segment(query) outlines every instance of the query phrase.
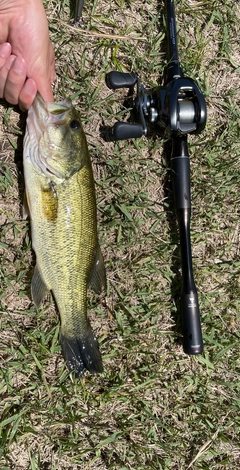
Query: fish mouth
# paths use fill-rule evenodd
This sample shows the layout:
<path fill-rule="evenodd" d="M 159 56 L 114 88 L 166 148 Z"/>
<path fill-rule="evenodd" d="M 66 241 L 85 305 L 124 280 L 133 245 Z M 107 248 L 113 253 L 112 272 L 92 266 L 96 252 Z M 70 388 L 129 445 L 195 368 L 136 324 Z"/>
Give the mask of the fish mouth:
<path fill-rule="evenodd" d="M 46 177 L 52 180 L 56 179 L 59 183 L 65 179 L 66 175 L 61 172 L 58 168 L 51 164 L 51 160 L 55 161 L 53 156 L 54 150 L 60 150 L 51 142 L 50 144 L 48 137 L 48 127 L 52 125 L 60 126 L 65 124 L 68 113 L 72 110 L 72 104 L 70 100 L 66 99 L 56 103 L 54 102 L 45 102 L 41 95 L 38 93 L 31 107 L 28 112 L 27 125 L 27 129 L 28 139 L 31 140 L 31 136 L 35 136 L 37 144 L 34 147 L 30 157 L 34 166 L 40 169 L 44 173 Z M 39 152 L 39 145 L 43 139 L 45 142 L 45 153 Z M 61 154 L 64 152 L 61 148 Z"/>
<path fill-rule="evenodd" d="M 64 122 L 67 115 L 72 108 L 72 104 L 70 100 L 66 99 L 62 100 L 57 103 L 53 102 L 45 102 L 41 95 L 38 92 L 31 109 L 34 114 L 35 112 L 36 118 L 39 122 L 44 123 L 45 128 L 49 123 L 54 124 L 54 123 L 59 124 L 60 122 Z"/>

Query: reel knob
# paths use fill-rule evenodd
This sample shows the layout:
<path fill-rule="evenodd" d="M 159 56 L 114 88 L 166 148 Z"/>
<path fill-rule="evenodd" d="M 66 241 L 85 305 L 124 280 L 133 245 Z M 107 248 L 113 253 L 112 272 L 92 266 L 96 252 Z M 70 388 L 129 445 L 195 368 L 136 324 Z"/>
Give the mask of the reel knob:
<path fill-rule="evenodd" d="M 131 88 L 137 83 L 138 79 L 137 75 L 133 73 L 125 73 L 114 71 L 110 71 L 106 76 L 106 83 L 108 87 L 109 88 L 115 90 L 115 89 L 126 88 Z"/>
<path fill-rule="evenodd" d="M 126 122 L 118 122 L 114 124 L 113 133 L 114 136 L 116 140 L 123 140 L 133 138 L 139 138 L 143 136 L 144 134 L 144 130 L 142 125 L 140 124 L 130 124 Z"/>

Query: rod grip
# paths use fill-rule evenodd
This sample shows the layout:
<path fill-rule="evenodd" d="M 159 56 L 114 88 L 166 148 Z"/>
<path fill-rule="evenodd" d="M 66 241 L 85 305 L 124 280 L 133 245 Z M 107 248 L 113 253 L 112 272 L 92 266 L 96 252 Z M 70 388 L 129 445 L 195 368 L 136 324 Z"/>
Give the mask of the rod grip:
<path fill-rule="evenodd" d="M 181 302 L 182 300 L 182 311 L 183 333 L 183 348 L 185 353 L 189 355 L 195 355 L 203 353 L 203 343 L 201 327 L 197 292 L 192 291 L 192 292 L 186 294 L 185 291 L 182 295 Z"/>
<path fill-rule="evenodd" d="M 175 204 L 176 210 L 183 209 L 187 209 L 191 208 L 190 185 L 190 166 L 188 154 L 179 156 L 172 157 L 172 163 L 171 161 L 172 169 L 172 175 L 174 190 L 174 194 Z"/>

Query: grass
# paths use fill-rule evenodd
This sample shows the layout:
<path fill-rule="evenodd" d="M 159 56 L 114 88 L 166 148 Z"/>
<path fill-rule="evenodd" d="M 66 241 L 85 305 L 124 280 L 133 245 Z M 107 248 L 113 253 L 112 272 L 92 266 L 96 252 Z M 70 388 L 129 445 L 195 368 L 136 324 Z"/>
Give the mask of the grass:
<path fill-rule="evenodd" d="M 58 339 L 59 320 L 51 300 L 38 312 L 30 300 L 30 284 L 34 262 L 32 254 L 28 222 L 22 219 L 23 184 L 21 148 L 24 119 L 15 108 L 1 104 L 0 204 L 0 280 L 0 397 L 0 470 L 78 470 L 129 470 L 133 469 L 192 470 L 235 470 L 240 465 L 240 334 L 239 187 L 240 183 L 239 160 L 239 38 L 240 7 L 227 0 L 179 1 L 176 8 L 179 32 L 179 51 L 185 73 L 197 80 L 207 99 L 208 123 L 203 135 L 189 138 L 193 214 L 191 223 L 194 273 L 199 295 L 205 349 L 203 356 L 187 357 L 182 350 L 178 305 L 180 290 L 180 263 L 177 232 L 174 218 L 168 167 L 163 150 L 163 141 L 156 136 L 133 141 L 111 142 L 109 129 L 116 120 L 127 118 L 130 113 L 123 107 L 126 91 L 112 92 L 105 86 L 105 74 L 112 69 L 137 72 L 147 86 L 159 84 L 166 59 L 164 33 L 164 2 L 120 0 L 85 2 L 83 13 L 84 27 L 78 30 L 69 27 L 70 9 L 69 1 L 51 0 L 44 2 L 47 9 L 52 39 L 56 51 L 57 78 L 54 90 L 56 100 L 69 95 L 81 112 L 93 163 L 98 203 L 99 233 L 108 275 L 107 297 L 100 299 L 89 292 L 89 313 L 93 327 L 99 338 L 105 369 L 101 376 L 86 375 L 82 382 L 71 378 L 65 368 Z"/>

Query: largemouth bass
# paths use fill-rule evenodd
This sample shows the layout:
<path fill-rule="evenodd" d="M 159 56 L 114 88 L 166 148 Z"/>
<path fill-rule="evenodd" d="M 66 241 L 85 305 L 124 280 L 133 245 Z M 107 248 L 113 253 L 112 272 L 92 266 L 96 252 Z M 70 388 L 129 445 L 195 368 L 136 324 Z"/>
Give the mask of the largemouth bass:
<path fill-rule="evenodd" d="M 92 330 L 87 315 L 87 289 L 89 284 L 97 294 L 106 284 L 104 264 L 97 236 L 96 205 L 93 174 L 85 136 L 78 114 L 70 101 L 66 100 L 55 103 L 46 103 L 38 93 L 28 113 L 26 132 L 24 140 L 24 174 L 27 204 L 31 222 L 32 246 L 36 255 L 36 264 L 31 285 L 32 298 L 36 306 L 39 307 L 45 295 L 51 290 L 60 314 L 61 324 L 60 339 L 63 353 L 67 366 L 77 376 L 81 376 L 86 369 L 93 373 L 102 372 L 103 368 L 98 343 Z"/>

